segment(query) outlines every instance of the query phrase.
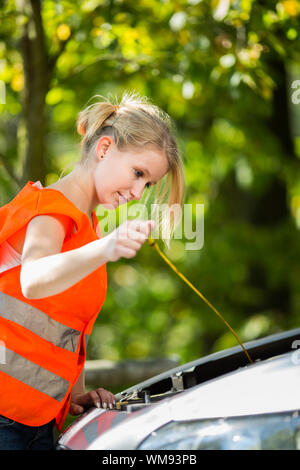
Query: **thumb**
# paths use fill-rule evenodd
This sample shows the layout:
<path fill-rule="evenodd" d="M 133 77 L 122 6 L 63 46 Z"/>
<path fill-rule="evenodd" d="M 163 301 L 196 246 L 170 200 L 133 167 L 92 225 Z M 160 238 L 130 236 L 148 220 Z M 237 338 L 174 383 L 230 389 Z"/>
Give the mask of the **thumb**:
<path fill-rule="evenodd" d="M 80 414 L 84 412 L 84 408 L 81 406 L 73 402 L 71 402 L 70 407 L 69 413 L 72 415 L 76 415 Z"/>
<path fill-rule="evenodd" d="M 150 232 L 153 228 L 154 230 L 155 225 L 155 221 L 153 220 L 148 220 L 147 222 L 148 224 L 148 228 Z"/>

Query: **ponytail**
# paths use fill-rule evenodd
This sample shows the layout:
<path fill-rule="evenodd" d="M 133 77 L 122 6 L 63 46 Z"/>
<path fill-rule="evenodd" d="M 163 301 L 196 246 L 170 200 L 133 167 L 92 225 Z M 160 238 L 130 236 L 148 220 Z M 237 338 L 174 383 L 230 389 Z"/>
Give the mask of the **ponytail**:
<path fill-rule="evenodd" d="M 112 104 L 108 101 L 104 101 L 102 102 L 97 102 L 92 104 L 85 109 L 79 113 L 77 123 L 77 131 L 83 138 L 81 143 L 84 156 L 86 158 L 94 142 L 99 138 L 100 132 L 104 127 L 112 126 L 113 118 L 120 106 Z"/>

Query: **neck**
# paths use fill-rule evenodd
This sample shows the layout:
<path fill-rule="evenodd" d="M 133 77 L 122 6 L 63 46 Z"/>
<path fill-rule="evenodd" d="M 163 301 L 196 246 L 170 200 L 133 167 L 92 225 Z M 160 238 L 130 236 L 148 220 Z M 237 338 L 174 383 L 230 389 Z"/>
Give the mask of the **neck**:
<path fill-rule="evenodd" d="M 99 203 L 97 200 L 96 193 L 94 186 L 93 174 L 92 170 L 88 171 L 78 164 L 77 163 L 72 172 L 67 175 L 60 180 L 65 186 L 73 200 L 75 205 L 83 212 L 84 212 L 90 217 L 92 212 Z"/>

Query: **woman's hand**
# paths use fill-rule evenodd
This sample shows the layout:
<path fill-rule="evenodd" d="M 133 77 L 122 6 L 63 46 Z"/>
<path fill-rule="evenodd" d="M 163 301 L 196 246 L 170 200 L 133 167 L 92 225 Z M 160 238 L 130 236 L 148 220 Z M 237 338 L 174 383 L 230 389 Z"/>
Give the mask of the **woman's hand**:
<path fill-rule="evenodd" d="M 101 407 L 105 409 L 110 408 L 112 409 L 115 404 L 115 399 L 114 395 L 110 392 L 102 388 L 99 388 L 95 390 L 87 393 L 81 394 L 77 393 L 76 395 L 71 396 L 71 400 L 69 412 L 72 415 L 78 415 L 82 413 L 89 408 L 93 406 L 99 408 Z"/>
<path fill-rule="evenodd" d="M 133 258 L 147 239 L 152 228 L 154 228 L 155 222 L 152 220 L 145 221 L 141 220 L 134 220 L 132 221 L 126 221 L 107 236 L 105 237 L 107 245 L 106 246 L 106 251 L 107 261 L 111 261 L 113 262 L 117 261 L 122 257 L 129 258 Z"/>

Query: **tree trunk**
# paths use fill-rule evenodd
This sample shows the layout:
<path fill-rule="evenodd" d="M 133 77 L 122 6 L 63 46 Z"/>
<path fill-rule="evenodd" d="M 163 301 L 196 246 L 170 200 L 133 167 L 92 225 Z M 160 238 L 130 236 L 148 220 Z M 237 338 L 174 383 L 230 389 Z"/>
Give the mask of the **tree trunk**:
<path fill-rule="evenodd" d="M 23 165 L 21 180 L 23 186 L 29 179 L 33 181 L 40 180 L 44 185 L 47 172 L 47 163 L 45 147 L 46 120 L 45 111 L 45 98 L 49 88 L 51 76 L 51 69 L 46 48 L 44 33 L 41 14 L 41 5 L 40 0 L 31 0 L 30 2 L 24 1 L 23 6 L 24 11 L 29 21 L 24 25 L 21 46 L 23 60 L 25 84 L 23 98 L 23 107 L 20 125 L 24 128 L 24 139 L 25 145 L 23 149 L 23 153 L 20 157 Z"/>

